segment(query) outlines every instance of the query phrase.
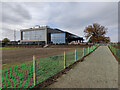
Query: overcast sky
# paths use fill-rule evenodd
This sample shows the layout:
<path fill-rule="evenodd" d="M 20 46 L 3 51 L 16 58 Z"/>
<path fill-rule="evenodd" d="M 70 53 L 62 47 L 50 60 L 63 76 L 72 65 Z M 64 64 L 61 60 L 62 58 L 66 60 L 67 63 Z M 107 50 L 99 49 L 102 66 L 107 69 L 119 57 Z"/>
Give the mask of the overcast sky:
<path fill-rule="evenodd" d="M 36 25 L 47 25 L 53 28 L 58 28 L 62 30 L 67 31 L 80 36 L 84 36 L 83 29 L 84 31 L 85 27 L 94 23 L 97 23 L 102 25 L 108 28 L 108 32 L 106 36 L 109 36 L 111 39 L 111 41 L 117 41 L 118 39 L 118 3 L 116 2 L 74 2 L 35 2 L 37 3 L 29 2 L 24 2 L 26 3 L 21 2 L 15 3 L 16 2 L 8 3 L 10 2 L 5 2 L 1 4 L 0 3 L 0 7 L 2 4 L 2 12 L 0 11 L 2 19 L 2 20 L 0 23 L 2 23 L 2 27 L 0 27 L 2 32 L 2 37 L 0 34 L 0 40 L 6 37 L 10 39 L 10 40 L 14 40 L 14 30 L 16 30 L 17 40 L 21 39 L 20 38 L 20 29 L 28 28 L 32 27 Z"/>

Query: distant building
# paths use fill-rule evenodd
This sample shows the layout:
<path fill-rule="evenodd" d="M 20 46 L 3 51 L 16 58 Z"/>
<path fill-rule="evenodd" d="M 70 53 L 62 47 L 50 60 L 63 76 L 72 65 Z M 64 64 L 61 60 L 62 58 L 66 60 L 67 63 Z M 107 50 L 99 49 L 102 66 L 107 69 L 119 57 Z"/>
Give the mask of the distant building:
<path fill-rule="evenodd" d="M 54 29 L 47 26 L 37 26 L 37 27 L 26 29 L 19 30 L 21 31 L 21 38 L 20 42 L 26 44 L 26 43 L 31 44 L 67 44 L 73 41 L 78 42 L 83 42 L 83 38 L 76 35 L 72 34 L 68 32 L 57 29 Z"/>
<path fill-rule="evenodd" d="M 17 45 L 18 43 L 18 41 L 11 41 L 6 44 L 10 45 Z"/>

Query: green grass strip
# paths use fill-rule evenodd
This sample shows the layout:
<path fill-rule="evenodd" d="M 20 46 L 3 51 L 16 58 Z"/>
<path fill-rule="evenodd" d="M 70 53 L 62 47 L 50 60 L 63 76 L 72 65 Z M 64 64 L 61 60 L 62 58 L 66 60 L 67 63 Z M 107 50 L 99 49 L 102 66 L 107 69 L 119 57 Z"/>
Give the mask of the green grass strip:
<path fill-rule="evenodd" d="M 16 82 L 16 77 L 17 67 L 16 65 L 15 70 L 14 75 L 15 73 L 14 80 L 13 84 L 14 82 L 14 88 L 16 88 L 16 84 L 15 86 Z"/>
<path fill-rule="evenodd" d="M 39 65 L 39 70 L 41 68 L 40 63 L 40 59 L 41 61 L 40 57 L 38 61 Z"/>
<path fill-rule="evenodd" d="M 5 82 L 3 88 L 5 88 L 7 80 L 8 74 L 8 69 L 6 69 L 6 73 Z"/>
<path fill-rule="evenodd" d="M 13 74 L 12 75 L 10 87 L 13 88 L 12 86 L 13 80 L 14 75 L 13 77 L 14 73 L 15 67 L 13 67 L 13 73 L 12 71 Z"/>
<path fill-rule="evenodd" d="M 18 65 L 18 67 L 17 70 L 18 68 L 17 75 L 17 88 L 21 88 L 19 86 L 19 73 L 20 69 Z"/>
<path fill-rule="evenodd" d="M 27 67 L 25 66 L 27 66 L 25 62 L 24 65 L 24 71 L 25 77 L 26 89 L 28 86 L 27 79 L 27 75 L 26 70 L 27 72 Z"/>
<path fill-rule="evenodd" d="M 13 49 L 19 49 L 15 47 L 0 47 L 0 51 L 2 48 L 2 50 Z"/>
<path fill-rule="evenodd" d="M 32 77 L 31 73 L 32 75 L 31 70 L 31 62 L 29 62 L 30 70 L 30 80 L 31 78 L 30 83 L 30 88 L 32 85 Z"/>
<path fill-rule="evenodd" d="M 11 80 L 10 77 L 11 79 L 12 68 L 8 69 L 10 70 L 8 81 L 8 87 L 10 82 L 11 84 Z"/>
<path fill-rule="evenodd" d="M 2 70 L 2 80 L 0 89 L 2 89 L 3 82 L 4 76 L 3 78 L 4 74 L 4 70 Z"/>
<path fill-rule="evenodd" d="M 21 77 L 21 66 L 19 64 L 20 74 L 19 72 L 20 77 L 19 75 L 20 79 L 20 88 L 22 88 Z"/>
<path fill-rule="evenodd" d="M 24 77 L 23 75 L 22 79 L 22 83 L 25 89 Z M 24 67 L 23 69 L 24 64 L 22 64 L 22 70 L 24 70 Z"/>
<path fill-rule="evenodd" d="M 30 86 L 30 82 L 29 73 L 29 67 L 27 65 L 28 72 L 27 70 L 28 80 L 28 84 L 29 82 L 28 87 Z M 29 63 L 28 62 L 28 64 L 29 64 Z"/>

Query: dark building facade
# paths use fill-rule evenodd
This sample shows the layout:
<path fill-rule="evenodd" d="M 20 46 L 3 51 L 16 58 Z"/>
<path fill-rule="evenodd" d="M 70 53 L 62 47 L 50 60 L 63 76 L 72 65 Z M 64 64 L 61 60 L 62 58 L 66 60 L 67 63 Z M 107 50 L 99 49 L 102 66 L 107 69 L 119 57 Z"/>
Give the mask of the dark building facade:
<path fill-rule="evenodd" d="M 58 29 L 54 29 L 47 26 L 37 26 L 37 27 L 26 29 L 19 30 L 21 31 L 21 38 L 20 42 L 23 43 L 35 44 L 33 43 L 42 44 L 64 44 L 62 43 L 66 44 L 69 43 L 73 41 L 79 42 L 83 42 L 83 38 L 76 35 L 72 34 L 68 32 L 63 31 Z"/>

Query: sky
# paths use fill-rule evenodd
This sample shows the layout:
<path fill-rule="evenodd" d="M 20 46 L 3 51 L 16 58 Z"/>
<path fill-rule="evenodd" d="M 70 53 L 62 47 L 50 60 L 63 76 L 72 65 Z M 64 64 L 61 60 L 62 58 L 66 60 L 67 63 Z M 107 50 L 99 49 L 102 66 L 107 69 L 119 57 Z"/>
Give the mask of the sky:
<path fill-rule="evenodd" d="M 0 34 L 0 40 L 1 40 L 6 37 L 10 39 L 10 40 L 14 40 L 14 30 L 16 30 L 16 39 L 19 40 L 20 40 L 20 29 L 30 28 L 35 26 L 36 25 L 47 25 L 53 28 L 57 28 L 63 30 L 63 31 L 67 31 L 82 37 L 85 39 L 83 30 L 89 25 L 92 25 L 93 23 L 97 23 L 108 28 L 108 32 L 107 32 L 106 36 L 109 36 L 112 42 L 114 42 L 118 41 L 118 3 L 116 2 L 2 2 L 1 4 L 0 2 L 0 7 L 2 7 L 2 11 L 0 10 L 0 18 L 1 16 L 0 23 L 3 25 L 1 26 L 0 26 L 2 34 L 1 36 Z"/>

